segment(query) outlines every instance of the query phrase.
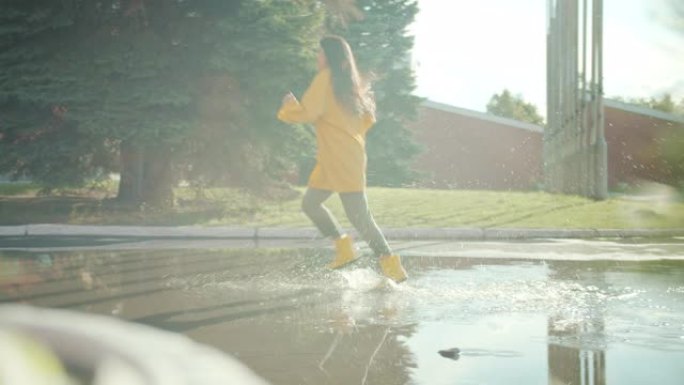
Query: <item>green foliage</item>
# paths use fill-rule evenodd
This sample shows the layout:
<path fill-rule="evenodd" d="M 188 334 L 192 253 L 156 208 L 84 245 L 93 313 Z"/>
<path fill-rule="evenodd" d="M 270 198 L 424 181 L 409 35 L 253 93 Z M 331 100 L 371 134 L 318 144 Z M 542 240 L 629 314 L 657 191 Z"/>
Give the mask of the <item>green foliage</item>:
<path fill-rule="evenodd" d="M 49 28 L 37 29 L 15 38 L 15 42 L 0 57 L 3 73 L 0 98 L 15 98 L 20 102 L 51 106 L 55 105 L 64 106 L 66 111 L 65 119 L 77 121 L 82 130 L 111 139 L 132 139 L 145 141 L 174 140 L 190 125 L 191 102 L 196 95 L 191 76 L 183 76 L 194 66 L 198 66 L 198 59 L 192 57 L 192 52 L 182 44 L 173 45 L 173 39 L 182 39 L 182 29 L 177 30 L 166 27 L 179 23 L 179 16 L 170 11 L 164 12 L 149 8 L 143 15 L 140 10 L 132 13 L 116 0 L 105 1 L 98 7 L 91 2 L 75 0 L 54 5 L 50 1 L 30 2 L 35 5 L 33 9 L 20 3 L 17 9 L 26 11 L 17 17 L 16 25 L 29 24 L 31 20 L 38 19 L 50 24 Z"/>
<path fill-rule="evenodd" d="M 33 195 L 35 196 L 40 187 L 32 183 L 26 182 L 4 183 L 0 182 L 0 196 L 8 197 L 12 196 Z"/>
<path fill-rule="evenodd" d="M 287 2 L 272 0 L 268 1 L 244 1 L 236 13 L 221 20 L 217 26 L 210 70 L 214 73 L 231 75 L 236 81 L 233 88 L 239 93 L 239 97 L 225 102 L 226 106 L 239 105 L 242 112 L 239 126 L 233 127 L 231 135 L 223 136 L 223 147 L 229 149 L 232 156 L 237 157 L 240 168 L 233 176 L 241 185 L 260 184 L 257 176 L 279 178 L 289 170 L 296 168 L 303 158 L 313 156 L 315 144 L 313 136 L 302 126 L 294 127 L 283 124 L 275 119 L 275 114 L 288 87 L 295 86 L 297 92 L 306 88 L 315 71 L 315 58 L 324 16 L 323 10 L 316 1 Z M 223 119 L 224 124 L 235 124 L 229 119 Z M 211 136 L 212 143 L 216 143 L 217 136 Z"/>
<path fill-rule="evenodd" d="M 629 98 L 617 97 L 614 99 L 622 102 L 637 105 L 664 112 L 676 114 L 684 115 L 684 98 L 681 99 L 679 103 L 676 103 L 671 94 L 665 92 L 661 97 L 639 98 Z"/>
<path fill-rule="evenodd" d="M 146 152 L 170 154 L 180 176 L 211 184 L 237 178 L 237 183 L 248 184 L 254 175 L 279 175 L 298 161 L 312 145 L 311 136 L 302 128 L 293 130 L 277 122 L 274 115 L 287 84 L 294 83 L 303 88 L 312 73 L 318 32 L 323 23 L 323 9 L 317 1 L 194 0 L 171 2 L 104 0 L 27 1 L 11 0 L 0 4 L 0 106 L 4 114 L 0 122 L 0 173 L 31 176 L 38 182 L 50 185 L 72 184 L 118 168 L 116 161 L 94 161 L 96 154 L 116 154 L 120 142 L 132 143 Z M 59 111 L 60 127 L 46 129 L 54 119 L 50 111 Z M 37 111 L 37 118 L 23 119 L 25 110 Z M 15 115 L 18 119 L 6 119 L 7 114 Z"/>
<path fill-rule="evenodd" d="M 412 94 L 415 88 L 415 77 L 411 67 L 410 55 L 414 37 L 408 35 L 407 28 L 413 21 L 418 11 L 417 2 L 412 0 L 357 0 L 357 6 L 364 13 L 361 19 L 344 24 L 336 23 L 334 18 L 327 21 L 330 32 L 346 37 L 353 49 L 361 71 L 368 74 L 372 74 L 375 79 L 373 87 L 376 96 L 378 121 L 369 133 L 367 148 L 369 160 L 368 169 L 368 183 L 372 185 L 397 186 L 411 182 L 415 176 L 411 168 L 412 161 L 419 150 L 406 123 L 415 118 L 420 99 Z"/>
<path fill-rule="evenodd" d="M 508 89 L 504 89 L 500 94 L 496 94 L 492 96 L 486 107 L 488 113 L 499 116 L 513 119 L 538 125 L 544 125 L 543 117 L 539 113 L 537 107 L 530 103 L 524 101 L 521 95 L 512 95 Z"/>
<path fill-rule="evenodd" d="M 315 55 L 324 26 L 325 12 L 334 11 L 329 20 L 352 19 L 361 10 L 365 16 L 349 23 L 346 29 L 335 23 L 335 31 L 347 36 L 355 48 L 362 69 L 376 73 L 379 122 L 369 136 L 370 182 L 396 186 L 412 179 L 409 166 L 418 149 L 404 123 L 415 115 L 418 99 L 411 95 L 415 81 L 408 61 L 413 39 L 405 34 L 417 11 L 416 2 L 405 0 L 372 1 L 359 0 L 356 8 L 350 0 L 302 1 L 260 0 L 191 0 L 181 1 L 63 0 L 10 0 L 0 3 L 0 174 L 27 176 L 49 188 L 83 184 L 87 180 L 144 163 L 173 162 L 174 179 L 188 179 L 195 185 L 233 184 L 258 187 L 268 180 L 284 178 L 290 170 L 313 156 L 314 142 L 311 132 L 304 127 L 291 127 L 278 122 L 274 115 L 289 85 L 298 94 L 306 87 L 315 70 Z M 118 161 L 121 143 L 134 146 L 140 159 Z M 125 179 L 131 181 L 150 177 L 143 173 Z"/>
<path fill-rule="evenodd" d="M 152 8 L 145 12 L 133 7 L 137 2 L 126 3 L 127 7 L 117 0 L 97 2 L 72 0 L 59 2 L 45 1 L 6 1 L 0 8 L 5 27 L 0 38 L 0 100 L 8 112 L 18 117 L 1 121 L 3 160 L 0 171 L 26 175 L 49 187 L 78 184 L 88 179 L 116 168 L 116 163 L 104 155 L 116 150 L 117 141 L 129 140 L 157 146 L 179 143 L 191 124 L 192 101 L 197 94 L 186 71 L 193 64 L 199 63 L 183 45 L 174 45 L 173 40 L 183 29 L 169 29 L 166 23 L 177 24 L 180 17 L 171 11 L 161 12 Z M 32 109 L 40 118 L 27 120 L 20 116 Z"/>
<path fill-rule="evenodd" d="M 64 120 L 58 108 L 51 111 L 37 106 L 8 102 L 0 106 L 0 113 L 3 118 L 0 124 L 0 171 L 14 180 L 29 177 L 43 186 L 46 191 L 56 188 L 79 186 L 89 181 L 104 178 L 115 157 L 111 143 L 82 130 L 80 126 L 73 121 Z"/>

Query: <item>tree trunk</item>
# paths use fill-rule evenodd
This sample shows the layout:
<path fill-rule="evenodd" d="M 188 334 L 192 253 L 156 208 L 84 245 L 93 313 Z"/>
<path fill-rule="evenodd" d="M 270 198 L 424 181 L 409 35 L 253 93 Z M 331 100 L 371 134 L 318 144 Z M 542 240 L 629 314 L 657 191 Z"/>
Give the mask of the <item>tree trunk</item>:
<path fill-rule="evenodd" d="M 141 146 L 129 141 L 122 141 L 120 148 L 121 174 L 117 199 L 122 202 L 139 205 L 144 204 L 152 207 L 163 208 L 172 207 L 174 198 L 173 193 L 173 178 L 168 149 L 162 145 Z"/>
<path fill-rule="evenodd" d="M 141 148 L 130 141 L 123 141 L 120 145 L 120 178 L 117 199 L 125 203 L 138 204 L 142 203 L 142 193 L 141 195 L 143 174 L 142 170 L 143 162 L 143 152 Z"/>
<path fill-rule="evenodd" d="M 142 181 L 142 198 L 144 203 L 153 207 L 162 208 L 168 208 L 173 206 L 174 198 L 173 187 L 173 177 L 168 147 L 161 145 L 147 147 L 144 156 L 144 168 L 143 166 L 144 177 Z"/>

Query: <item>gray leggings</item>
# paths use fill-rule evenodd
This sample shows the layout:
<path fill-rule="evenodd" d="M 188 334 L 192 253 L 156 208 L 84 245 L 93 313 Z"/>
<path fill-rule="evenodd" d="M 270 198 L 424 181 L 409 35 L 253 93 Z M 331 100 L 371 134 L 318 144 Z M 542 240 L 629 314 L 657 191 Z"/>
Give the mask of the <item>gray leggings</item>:
<path fill-rule="evenodd" d="M 368 206 L 367 198 L 365 192 L 352 192 L 348 193 L 339 193 L 339 195 L 348 219 L 377 256 L 390 255 L 392 252 L 384 236 L 374 220 Z M 339 238 L 342 234 L 341 227 L 332 214 L 323 204 L 333 193 L 332 191 L 308 188 L 304 196 L 302 203 L 302 208 L 304 212 L 312 221 L 323 235 L 335 239 Z"/>

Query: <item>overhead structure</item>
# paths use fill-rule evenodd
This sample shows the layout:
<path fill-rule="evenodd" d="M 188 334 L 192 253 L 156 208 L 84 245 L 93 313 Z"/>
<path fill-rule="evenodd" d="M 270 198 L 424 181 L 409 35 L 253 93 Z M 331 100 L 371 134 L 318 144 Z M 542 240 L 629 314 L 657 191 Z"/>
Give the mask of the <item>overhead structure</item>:
<path fill-rule="evenodd" d="M 579 195 L 596 199 L 607 199 L 607 148 L 604 131 L 603 87 L 602 64 L 603 36 L 603 0 L 547 0 L 547 126 L 544 133 L 544 147 L 543 151 L 545 188 L 550 192 Z"/>

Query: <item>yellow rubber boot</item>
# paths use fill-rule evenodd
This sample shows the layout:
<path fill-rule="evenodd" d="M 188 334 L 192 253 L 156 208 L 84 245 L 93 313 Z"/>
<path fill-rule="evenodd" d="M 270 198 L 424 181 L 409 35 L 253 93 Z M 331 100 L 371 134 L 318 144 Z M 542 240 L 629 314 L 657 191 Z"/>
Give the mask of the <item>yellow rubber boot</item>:
<path fill-rule="evenodd" d="M 380 264 L 382 271 L 384 275 L 398 283 L 402 282 L 408 278 L 407 272 L 401 264 L 401 260 L 399 255 L 390 255 L 388 256 L 382 256 L 380 259 Z"/>
<path fill-rule="evenodd" d="M 335 240 L 336 254 L 336 258 L 328 265 L 332 269 L 337 269 L 342 267 L 350 263 L 355 261 L 358 257 L 355 252 L 354 248 L 354 244 L 352 239 L 349 235 L 344 235 L 339 238 Z"/>

